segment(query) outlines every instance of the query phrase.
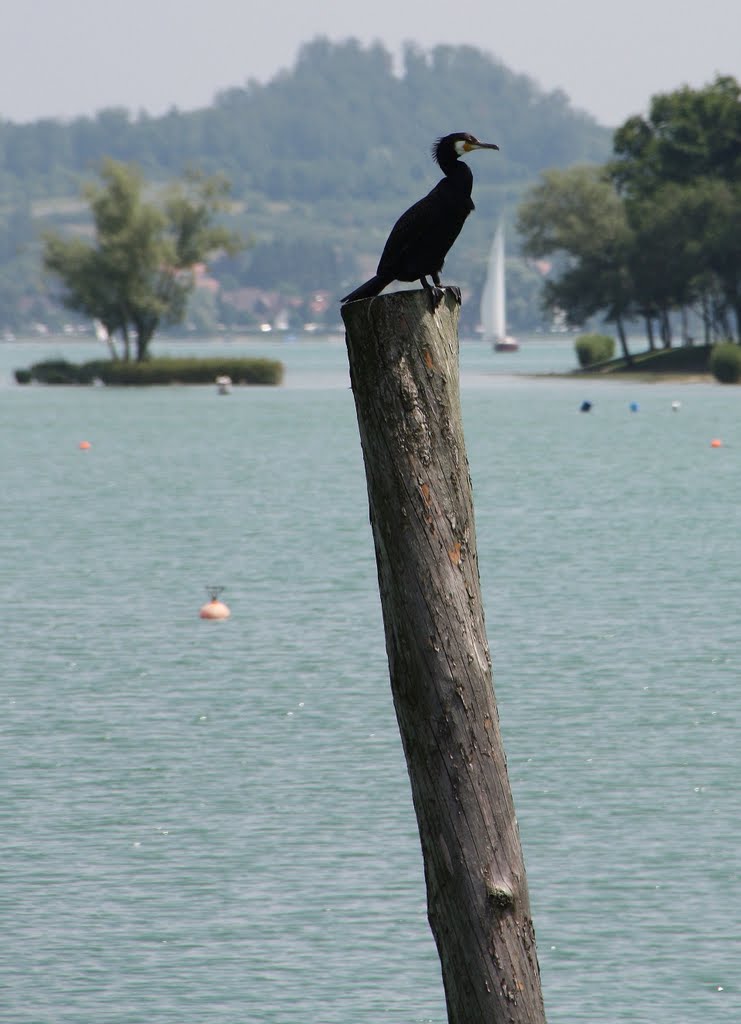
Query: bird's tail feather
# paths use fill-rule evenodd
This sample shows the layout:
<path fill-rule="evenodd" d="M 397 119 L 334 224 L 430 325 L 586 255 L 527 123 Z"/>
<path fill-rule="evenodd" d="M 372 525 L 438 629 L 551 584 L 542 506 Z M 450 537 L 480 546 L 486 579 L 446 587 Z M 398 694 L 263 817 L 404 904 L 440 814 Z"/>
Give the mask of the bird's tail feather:
<path fill-rule="evenodd" d="M 347 302 L 353 301 L 378 295 L 390 281 L 383 277 L 376 275 L 364 283 L 340 300 L 343 304 Z"/>

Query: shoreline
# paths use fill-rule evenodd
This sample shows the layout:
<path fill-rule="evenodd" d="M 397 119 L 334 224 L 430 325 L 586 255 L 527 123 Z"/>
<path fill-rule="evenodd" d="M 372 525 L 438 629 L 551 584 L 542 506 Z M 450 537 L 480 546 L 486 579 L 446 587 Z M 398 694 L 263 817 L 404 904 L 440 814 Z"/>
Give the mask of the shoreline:
<path fill-rule="evenodd" d="M 637 371 L 601 373 L 594 373 L 579 371 L 574 371 L 567 373 L 542 373 L 528 375 L 538 378 L 557 378 L 578 381 L 615 381 L 625 383 L 659 383 L 688 385 L 693 384 L 720 384 L 711 373 L 693 373 L 646 371 Z"/>

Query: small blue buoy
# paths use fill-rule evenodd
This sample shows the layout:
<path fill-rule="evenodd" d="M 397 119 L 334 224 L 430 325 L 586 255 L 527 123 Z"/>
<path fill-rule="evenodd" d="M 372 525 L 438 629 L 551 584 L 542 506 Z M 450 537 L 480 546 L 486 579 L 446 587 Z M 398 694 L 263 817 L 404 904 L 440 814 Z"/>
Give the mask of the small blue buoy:
<path fill-rule="evenodd" d="M 637 402 L 631 402 L 629 407 L 631 412 L 638 412 L 639 410 L 639 406 Z"/>
<path fill-rule="evenodd" d="M 580 412 L 586 413 L 590 411 L 592 407 L 592 403 L 588 400 L 584 400 L 581 404 L 580 408 Z"/>

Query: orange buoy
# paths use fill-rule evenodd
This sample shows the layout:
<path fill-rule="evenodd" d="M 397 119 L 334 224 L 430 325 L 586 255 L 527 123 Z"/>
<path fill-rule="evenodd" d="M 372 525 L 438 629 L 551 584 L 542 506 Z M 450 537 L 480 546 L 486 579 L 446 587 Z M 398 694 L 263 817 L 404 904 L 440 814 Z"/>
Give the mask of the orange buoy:
<path fill-rule="evenodd" d="M 224 602 L 220 601 L 218 596 L 224 588 L 222 587 L 206 587 L 211 599 L 200 608 L 199 615 L 201 619 L 216 620 L 223 620 L 229 618 L 231 613 L 229 608 Z"/>
<path fill-rule="evenodd" d="M 78 446 L 80 450 L 88 450 L 91 448 L 91 444 L 88 440 L 84 440 L 79 442 L 79 446 Z"/>
<path fill-rule="evenodd" d="M 217 620 L 221 620 L 229 618 L 231 613 L 227 605 L 217 599 L 213 599 L 201 607 L 199 614 L 201 619 Z"/>
<path fill-rule="evenodd" d="M 715 438 L 713 439 L 712 439 L 710 443 L 712 448 L 718 448 L 722 447 L 722 443 L 721 439 Z"/>

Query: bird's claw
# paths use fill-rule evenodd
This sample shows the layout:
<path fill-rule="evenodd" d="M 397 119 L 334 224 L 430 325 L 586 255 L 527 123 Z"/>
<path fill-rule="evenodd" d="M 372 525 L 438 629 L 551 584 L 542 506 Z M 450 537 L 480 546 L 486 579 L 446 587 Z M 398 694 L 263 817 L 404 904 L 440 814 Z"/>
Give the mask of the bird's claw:
<path fill-rule="evenodd" d="M 458 305 L 462 305 L 462 300 L 460 288 L 454 285 L 442 286 L 438 284 L 426 285 L 426 289 L 430 297 L 431 307 L 433 314 L 445 299 L 446 292 L 450 292 Z"/>
<path fill-rule="evenodd" d="M 445 298 L 445 288 L 433 284 L 430 289 L 430 295 L 432 306 L 432 311 L 435 312 Z"/>

